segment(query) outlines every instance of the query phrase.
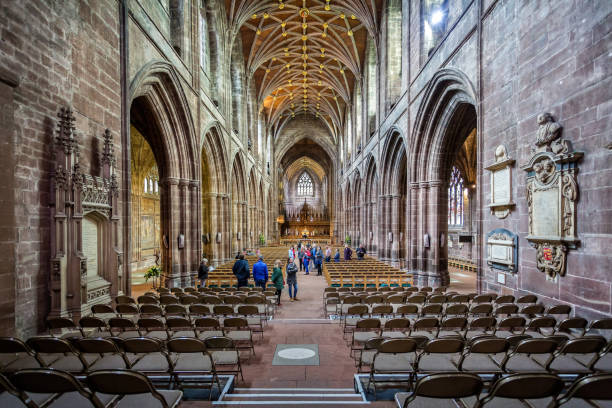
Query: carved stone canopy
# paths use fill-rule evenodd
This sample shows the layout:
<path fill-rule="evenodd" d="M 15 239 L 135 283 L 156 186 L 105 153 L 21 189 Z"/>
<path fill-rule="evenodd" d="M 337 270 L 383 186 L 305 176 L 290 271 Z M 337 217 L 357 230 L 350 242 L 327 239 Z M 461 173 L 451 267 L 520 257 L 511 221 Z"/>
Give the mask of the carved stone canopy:
<path fill-rule="evenodd" d="M 553 120 L 551 114 L 543 113 L 538 116 L 538 130 L 535 144 L 536 148 L 528 163 L 521 168 L 527 172 L 526 194 L 529 221 L 527 241 L 536 248 L 537 268 L 551 279 L 565 275 L 566 267 L 566 258 L 568 250 L 576 247 L 579 242 L 576 229 L 576 220 L 578 192 L 577 174 L 578 170 L 577 163 L 583 156 L 582 152 L 572 151 L 570 141 L 561 139 L 562 126 Z"/>

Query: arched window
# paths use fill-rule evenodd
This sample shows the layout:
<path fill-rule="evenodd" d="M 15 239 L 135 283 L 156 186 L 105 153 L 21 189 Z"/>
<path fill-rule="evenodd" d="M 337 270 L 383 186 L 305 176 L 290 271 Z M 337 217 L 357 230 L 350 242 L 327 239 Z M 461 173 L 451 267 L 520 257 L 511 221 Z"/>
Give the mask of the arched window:
<path fill-rule="evenodd" d="M 303 173 L 300 177 L 297 184 L 297 195 L 300 196 L 312 196 L 313 194 L 313 182 L 311 178 L 307 173 Z"/>
<path fill-rule="evenodd" d="M 464 182 L 460 172 L 454 165 L 452 168 L 450 182 L 448 190 L 448 222 L 449 226 L 462 227 L 464 222 L 464 209 L 463 190 Z"/>

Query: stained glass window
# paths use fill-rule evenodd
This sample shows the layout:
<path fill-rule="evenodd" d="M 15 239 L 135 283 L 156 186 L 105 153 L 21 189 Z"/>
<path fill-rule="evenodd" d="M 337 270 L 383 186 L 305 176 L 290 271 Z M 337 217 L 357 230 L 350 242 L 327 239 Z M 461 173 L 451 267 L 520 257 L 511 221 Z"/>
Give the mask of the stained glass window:
<path fill-rule="evenodd" d="M 462 227 L 464 222 L 464 211 L 463 188 L 464 182 L 460 172 L 454 165 L 452 168 L 450 182 L 448 190 L 448 222 L 449 226 Z"/>
<path fill-rule="evenodd" d="M 297 184 L 297 195 L 300 196 L 312 196 L 313 194 L 313 183 L 311 178 L 307 173 L 303 173 L 300 177 Z"/>

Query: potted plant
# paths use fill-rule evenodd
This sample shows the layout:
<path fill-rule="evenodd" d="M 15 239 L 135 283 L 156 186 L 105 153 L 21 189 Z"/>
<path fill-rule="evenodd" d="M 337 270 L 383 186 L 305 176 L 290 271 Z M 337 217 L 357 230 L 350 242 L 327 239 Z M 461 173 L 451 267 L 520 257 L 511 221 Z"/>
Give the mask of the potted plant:
<path fill-rule="evenodd" d="M 162 270 L 160 266 L 155 265 L 155 266 L 150 267 L 144 274 L 145 282 L 148 282 L 149 279 L 153 279 L 153 288 L 157 290 L 157 285 L 159 277 L 160 278 Z"/>
<path fill-rule="evenodd" d="M 350 246 L 351 244 L 351 239 L 350 235 L 346 235 L 345 239 L 345 243 Z"/>
<path fill-rule="evenodd" d="M 263 233 L 260 233 L 259 236 L 259 242 L 261 246 L 264 246 L 266 242 L 265 237 Z"/>

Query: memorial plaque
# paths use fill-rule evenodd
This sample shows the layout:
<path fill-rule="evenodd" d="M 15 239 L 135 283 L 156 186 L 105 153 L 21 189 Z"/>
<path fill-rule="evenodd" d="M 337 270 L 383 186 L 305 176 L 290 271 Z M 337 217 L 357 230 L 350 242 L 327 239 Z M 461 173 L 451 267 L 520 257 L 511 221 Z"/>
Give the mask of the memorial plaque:
<path fill-rule="evenodd" d="M 493 214 L 500 219 L 507 216 L 515 205 L 512 201 L 511 167 L 515 160 L 508 157 L 505 145 L 499 145 L 495 151 L 495 163 L 485 168 L 491 172 L 491 201 L 488 206 Z"/>
<path fill-rule="evenodd" d="M 518 236 L 510 231 L 502 228 L 499 228 L 492 231 L 487 234 L 487 264 L 493 269 L 497 269 L 510 272 L 515 272 L 516 270 L 518 254 Z"/>
<path fill-rule="evenodd" d="M 562 126 L 554 120 L 549 113 L 538 114 L 538 126 L 536 148 L 528 163 L 522 167 L 527 173 L 526 193 L 529 221 L 527 239 L 536 250 L 536 264 L 538 269 L 547 274 L 547 279 L 556 280 L 558 276 L 564 276 L 566 271 L 566 256 L 569 248 L 575 248 L 578 242 L 576 228 L 576 204 L 578 197 L 578 188 L 576 176 L 578 170 L 577 163 L 583 156 L 582 152 L 573 151 L 570 142 L 561 138 Z"/>

